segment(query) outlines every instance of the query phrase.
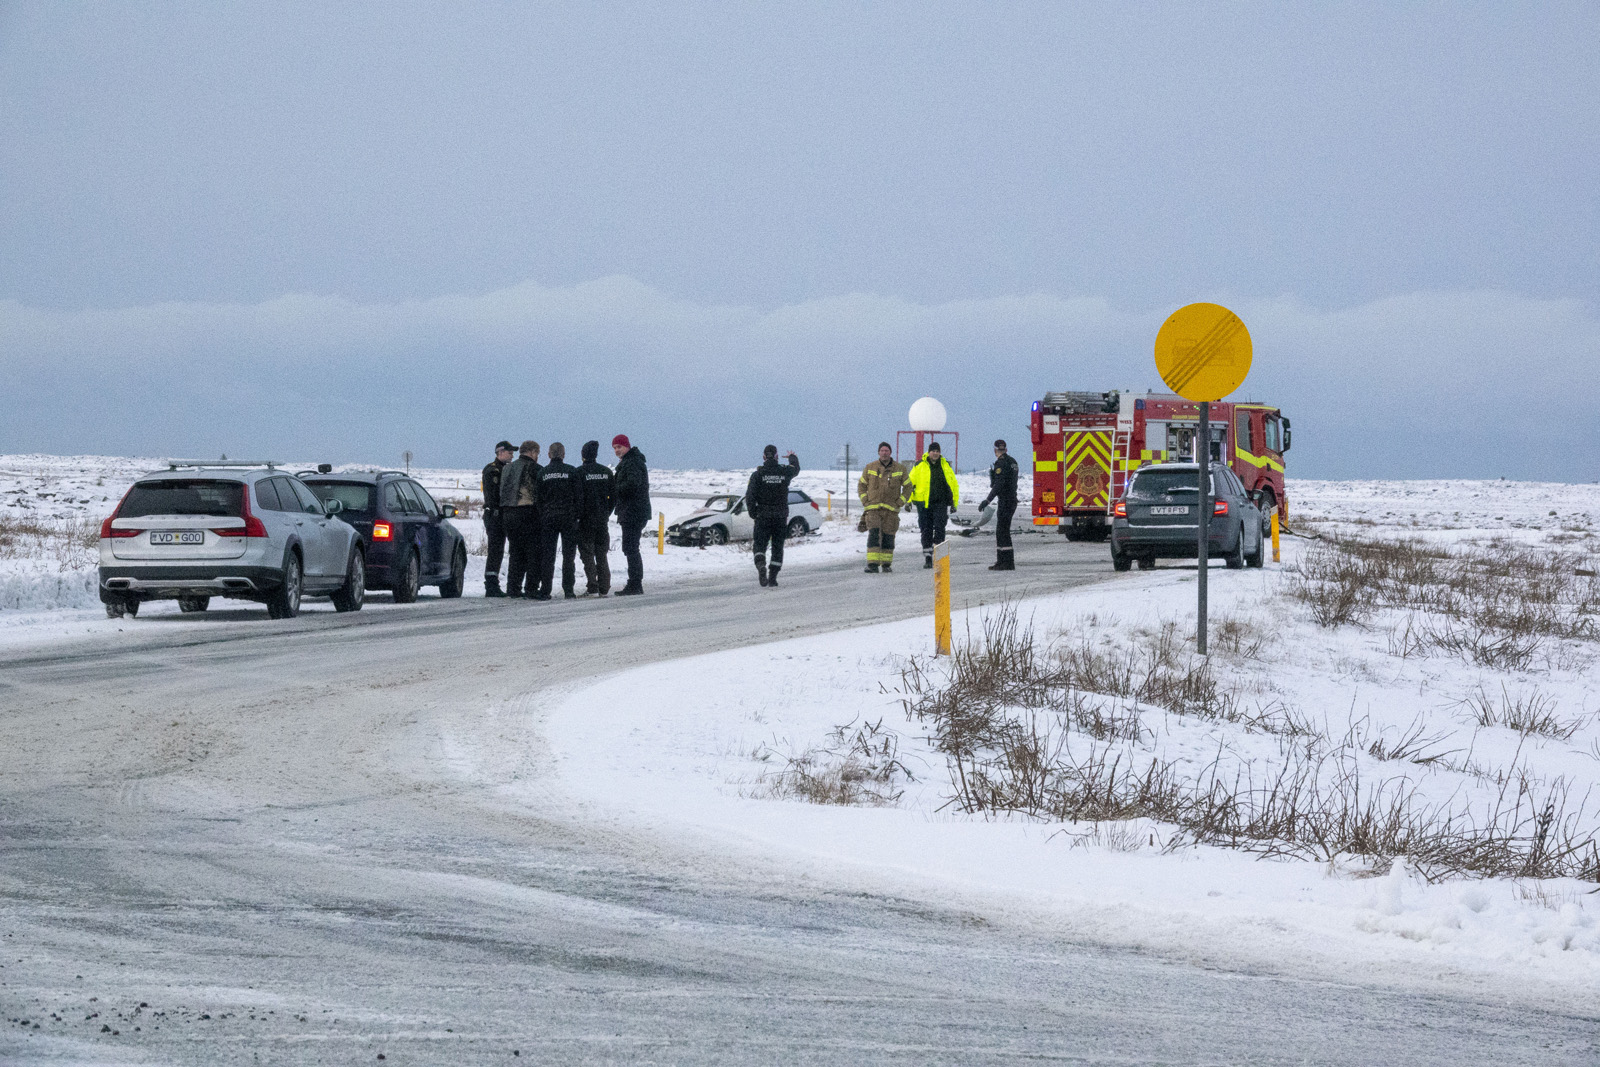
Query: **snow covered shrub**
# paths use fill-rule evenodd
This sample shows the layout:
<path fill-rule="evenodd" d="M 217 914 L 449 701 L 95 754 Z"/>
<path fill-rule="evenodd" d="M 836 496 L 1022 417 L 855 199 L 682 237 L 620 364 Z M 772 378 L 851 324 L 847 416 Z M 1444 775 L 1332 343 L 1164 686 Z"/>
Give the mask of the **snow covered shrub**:
<path fill-rule="evenodd" d="M 886 806 L 896 803 L 904 793 L 901 783 L 914 779 L 898 758 L 898 735 L 883 729 L 882 719 L 875 723 L 849 724 L 835 728 L 827 745 L 815 746 L 796 756 L 781 756 L 769 748 L 755 752 L 755 758 L 765 763 L 781 758 L 783 766 L 759 778 L 769 796 L 798 798 L 817 804 Z"/>
<path fill-rule="evenodd" d="M 1478 725 L 1488 727 L 1503 726 L 1525 735 L 1534 734 L 1561 740 L 1568 740 L 1584 726 L 1585 718 L 1565 719 L 1556 716 L 1556 701 L 1536 689 L 1513 696 L 1502 686 L 1498 700 L 1492 697 L 1481 686 L 1463 702 L 1471 710 Z"/>

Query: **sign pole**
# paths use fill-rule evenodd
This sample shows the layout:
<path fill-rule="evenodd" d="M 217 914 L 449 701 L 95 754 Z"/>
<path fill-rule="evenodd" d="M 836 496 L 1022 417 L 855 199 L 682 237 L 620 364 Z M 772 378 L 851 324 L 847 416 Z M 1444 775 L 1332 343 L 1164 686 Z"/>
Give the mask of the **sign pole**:
<path fill-rule="evenodd" d="M 1207 655 L 1207 599 L 1210 502 L 1209 498 L 1211 433 L 1209 423 L 1210 401 L 1201 401 L 1199 405 L 1199 425 L 1196 446 L 1198 465 L 1198 567 L 1197 652 L 1202 655 Z"/>

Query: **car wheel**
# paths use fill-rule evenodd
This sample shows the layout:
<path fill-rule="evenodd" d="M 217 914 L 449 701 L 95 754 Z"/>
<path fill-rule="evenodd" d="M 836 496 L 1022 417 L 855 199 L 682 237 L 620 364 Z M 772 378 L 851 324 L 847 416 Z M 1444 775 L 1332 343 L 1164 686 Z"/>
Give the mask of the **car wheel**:
<path fill-rule="evenodd" d="M 104 605 L 107 617 L 111 619 L 118 619 L 123 618 L 126 612 L 125 603 L 120 602 L 106 602 Z"/>
<path fill-rule="evenodd" d="M 1111 556 L 1114 570 L 1118 572 L 1125 572 L 1130 570 L 1133 562 L 1133 557 L 1124 554 L 1113 548 Z"/>
<path fill-rule="evenodd" d="M 729 533 L 726 527 L 719 525 L 713 525 L 708 532 L 708 543 L 714 545 L 724 545 L 728 543 L 729 539 Z"/>
<path fill-rule="evenodd" d="M 1246 565 L 1252 568 L 1260 568 L 1264 565 L 1265 535 L 1258 534 L 1257 543 L 1253 552 L 1246 555 L 1245 559 Z"/>
<path fill-rule="evenodd" d="M 358 611 L 363 607 L 366 588 L 365 567 L 364 556 L 358 545 L 352 547 L 344 584 L 330 596 L 336 612 Z"/>
<path fill-rule="evenodd" d="M 803 537 L 809 533 L 809 527 L 805 519 L 801 517 L 796 517 L 790 520 L 787 529 L 787 538 L 792 539 Z"/>
<path fill-rule="evenodd" d="M 1228 569 L 1242 569 L 1245 565 L 1244 541 L 1245 537 L 1244 527 L 1241 522 L 1236 533 L 1235 543 L 1231 552 L 1227 553 L 1224 558 Z"/>
<path fill-rule="evenodd" d="M 393 585 L 393 598 L 395 603 L 413 603 L 417 598 L 420 580 L 420 559 L 414 547 L 408 552 L 405 565 L 400 571 Z"/>
<path fill-rule="evenodd" d="M 286 560 L 280 584 L 267 601 L 269 617 L 273 619 L 292 619 L 299 613 L 303 589 L 303 570 L 299 555 L 291 551 Z"/>
<path fill-rule="evenodd" d="M 439 593 L 442 598 L 457 598 L 461 596 L 464 588 L 467 555 L 464 545 L 457 545 L 453 555 L 450 575 L 449 579 L 439 585 Z"/>
<path fill-rule="evenodd" d="M 1145 556 L 1137 559 L 1138 568 L 1141 570 L 1149 570 L 1155 567 L 1155 557 Z"/>
<path fill-rule="evenodd" d="M 1270 537 L 1272 513 L 1277 509 L 1275 494 L 1268 488 L 1263 490 L 1261 500 L 1259 505 L 1262 517 L 1262 531 L 1264 535 Z"/>
<path fill-rule="evenodd" d="M 210 596 L 183 596 L 178 598 L 178 605 L 182 613 L 197 613 L 208 610 Z"/>

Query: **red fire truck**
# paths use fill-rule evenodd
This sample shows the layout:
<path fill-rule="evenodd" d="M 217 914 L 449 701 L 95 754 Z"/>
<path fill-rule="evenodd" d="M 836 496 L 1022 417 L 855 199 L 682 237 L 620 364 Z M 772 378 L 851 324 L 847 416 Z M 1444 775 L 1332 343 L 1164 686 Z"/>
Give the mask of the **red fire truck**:
<path fill-rule="evenodd" d="M 1109 533 L 1109 514 L 1125 490 L 1130 474 L 1143 465 L 1165 462 L 1194 462 L 1198 425 L 1198 404 L 1169 393 L 1104 392 L 1050 392 L 1032 405 L 1031 434 L 1033 449 L 1033 513 L 1035 525 L 1058 525 L 1069 540 L 1103 540 Z M 1211 461 L 1228 463 L 1248 490 L 1259 493 L 1263 512 L 1275 507 L 1287 519 L 1283 455 L 1290 448 L 1290 422 L 1276 407 L 1252 402 L 1212 402 L 1209 435 Z"/>

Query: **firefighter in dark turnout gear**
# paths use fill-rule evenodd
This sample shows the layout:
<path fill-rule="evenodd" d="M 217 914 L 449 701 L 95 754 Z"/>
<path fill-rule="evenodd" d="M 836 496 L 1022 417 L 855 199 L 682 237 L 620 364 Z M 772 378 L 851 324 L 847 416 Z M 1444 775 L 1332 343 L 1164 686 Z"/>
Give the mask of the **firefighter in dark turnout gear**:
<path fill-rule="evenodd" d="M 515 450 L 509 441 L 501 440 L 495 447 L 495 459 L 483 468 L 481 482 L 483 501 L 483 519 L 486 537 L 487 551 L 485 570 L 485 597 L 500 597 L 504 595 L 501 589 L 499 572 L 502 565 L 506 536 L 501 516 L 500 497 L 501 472 L 512 460 Z"/>
<path fill-rule="evenodd" d="M 643 567 L 640 543 L 641 530 L 649 520 L 651 511 L 648 474 L 645 456 L 637 446 L 632 446 L 626 435 L 618 434 L 613 439 L 613 450 L 619 461 L 615 469 L 614 492 L 616 513 L 621 529 L 621 547 L 627 561 L 627 582 L 617 595 L 639 595 L 643 593 L 642 586 Z"/>
<path fill-rule="evenodd" d="M 1015 570 L 1010 524 L 1017 506 L 1018 464 L 1007 452 L 1006 441 L 997 439 L 994 443 L 996 458 L 990 470 L 990 490 L 980 507 L 980 511 L 992 500 L 998 500 L 995 534 L 996 538 L 997 560 L 989 570 Z"/>
<path fill-rule="evenodd" d="M 614 476 L 611 470 L 597 462 L 599 441 L 590 441 L 583 444 L 581 452 L 582 464 L 578 469 L 580 484 L 580 498 L 578 524 L 578 550 L 584 571 L 586 586 L 585 595 L 607 596 L 610 590 L 609 549 L 609 519 L 614 506 L 613 484 Z"/>
<path fill-rule="evenodd" d="M 577 469 L 565 463 L 564 445 L 556 441 L 548 449 L 550 462 L 542 468 L 537 476 L 537 495 L 540 536 L 539 582 L 536 599 L 547 600 L 551 598 L 558 539 L 562 558 L 562 588 L 566 598 L 575 598 L 575 560 L 577 545 L 581 485 Z"/>
<path fill-rule="evenodd" d="M 793 452 L 787 454 L 788 464 L 780 466 L 777 461 L 777 448 L 769 444 L 763 450 L 763 463 L 751 474 L 744 501 L 754 521 L 754 560 L 761 586 L 775 586 L 782 563 L 789 516 L 789 485 L 800 469 L 797 458 Z M 770 566 L 767 560 L 770 545 Z"/>
<path fill-rule="evenodd" d="M 502 470 L 500 480 L 501 519 L 507 536 L 509 549 L 506 596 L 520 598 L 535 593 L 538 552 L 537 495 L 536 477 L 541 465 L 536 462 L 541 448 L 536 441 L 526 440 L 521 445 L 518 457 Z"/>
<path fill-rule="evenodd" d="M 933 568 L 933 547 L 945 540 L 947 515 L 959 506 L 959 486 L 956 475 L 948 461 L 943 459 L 941 446 L 936 442 L 929 446 L 923 459 L 914 465 L 909 478 L 912 488 L 911 500 L 917 508 L 925 570 Z"/>

